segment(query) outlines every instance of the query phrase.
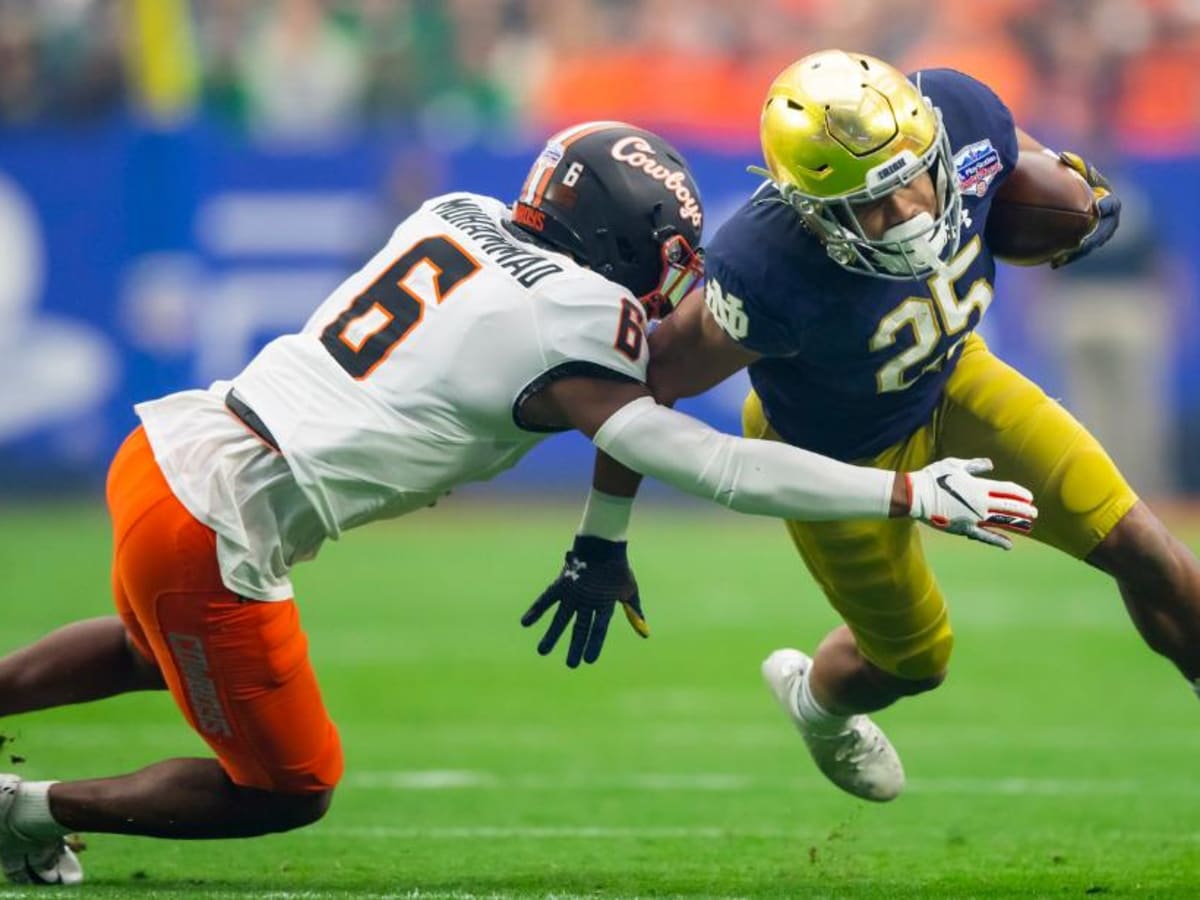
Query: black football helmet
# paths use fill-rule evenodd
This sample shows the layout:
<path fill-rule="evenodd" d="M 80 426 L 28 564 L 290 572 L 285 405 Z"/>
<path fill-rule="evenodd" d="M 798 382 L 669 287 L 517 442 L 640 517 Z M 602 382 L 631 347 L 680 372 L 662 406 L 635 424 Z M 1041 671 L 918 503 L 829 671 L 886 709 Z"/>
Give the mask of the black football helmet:
<path fill-rule="evenodd" d="M 553 135 L 535 162 L 513 207 L 512 223 L 632 292 L 642 302 L 651 318 L 664 317 L 702 279 L 703 271 L 699 247 L 704 215 L 698 189 L 684 158 L 666 141 L 652 133 L 621 122 L 604 121 L 579 124 Z"/>

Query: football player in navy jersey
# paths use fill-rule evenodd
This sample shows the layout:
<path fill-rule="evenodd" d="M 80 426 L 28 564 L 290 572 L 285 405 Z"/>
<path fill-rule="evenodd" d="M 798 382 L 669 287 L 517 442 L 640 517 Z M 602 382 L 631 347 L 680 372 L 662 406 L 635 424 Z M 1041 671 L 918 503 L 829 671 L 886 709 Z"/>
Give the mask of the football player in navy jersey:
<path fill-rule="evenodd" d="M 717 233 L 706 251 L 706 292 L 692 296 L 652 334 L 649 385 L 662 403 L 696 395 L 748 365 L 753 387 L 742 416 L 746 436 L 784 442 L 834 457 L 889 469 L 913 471 L 938 456 L 989 458 L 1000 476 L 1028 486 L 1037 498 L 1041 516 L 1031 536 L 1113 575 L 1133 621 L 1150 647 L 1170 659 L 1200 694 L 1200 565 L 1138 498 L 1094 436 L 1035 384 L 994 356 L 975 330 L 993 300 L 994 259 L 985 235 L 990 203 L 1024 150 L 1047 150 L 1015 126 L 1009 110 L 989 87 L 957 71 L 932 69 L 906 76 L 881 60 L 855 53 L 825 51 L 803 58 L 782 72 L 769 89 L 760 121 L 766 181 Z M 904 772 L 893 746 L 865 714 L 940 685 L 946 674 L 953 642 L 945 599 L 923 555 L 918 530 L 909 519 L 872 522 L 787 522 L 788 531 L 807 566 L 845 623 L 825 638 L 811 658 L 795 649 L 777 650 L 762 665 L 764 677 L 826 775 L 842 789 L 869 800 L 891 800 L 903 789 Z M 522 618 L 527 625 L 556 603 L 559 617 L 637 595 L 622 543 L 638 478 L 600 455 L 588 505 L 565 570 Z M 1120 204 L 1102 177 L 1075 154 L 1059 157 L 1086 179 L 1096 197 L 1097 224 L 1078 246 L 1052 259 L 1052 266 L 1067 264 L 1104 244 L 1116 229 Z M 609 550 L 603 566 L 587 565 L 598 541 Z M 538 649 L 548 654 L 561 626 Z"/>

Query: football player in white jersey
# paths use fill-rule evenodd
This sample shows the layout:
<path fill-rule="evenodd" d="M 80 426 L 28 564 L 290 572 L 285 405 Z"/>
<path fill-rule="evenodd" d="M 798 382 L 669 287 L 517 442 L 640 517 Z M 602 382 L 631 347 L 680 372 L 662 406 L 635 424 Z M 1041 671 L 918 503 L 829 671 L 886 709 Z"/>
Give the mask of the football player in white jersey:
<path fill-rule="evenodd" d="M 119 616 L 76 622 L 0 660 L 0 716 L 136 691 L 166 688 L 216 759 L 169 759 L 122 777 L 70 782 L 32 782 L 0 774 L 0 857 L 11 881 L 73 884 L 83 876 L 62 836 L 86 830 L 184 839 L 250 836 L 300 827 L 323 816 L 342 771 L 341 744 L 321 699 L 294 603 L 289 569 L 316 554 L 322 542 L 360 524 L 421 509 L 458 484 L 494 477 L 552 432 L 578 428 L 610 455 L 636 470 L 743 512 L 802 519 L 916 517 L 995 544 L 1007 540 L 989 528 L 1027 529 L 1036 515 L 1029 493 L 1017 485 L 978 478 L 981 461 L 945 461 L 909 474 L 846 465 L 781 443 L 733 438 L 654 402 L 646 387 L 646 320 L 665 316 L 702 276 L 698 248 L 703 216 L 698 190 L 681 156 L 659 136 L 621 123 L 595 121 L 563 131 L 548 141 L 514 205 L 461 192 L 432 198 L 399 226 L 386 246 L 319 306 L 301 332 L 276 338 L 233 380 L 138 405 L 141 424 L 124 443 L 110 469 L 107 498 L 114 525 L 112 584 Z M 562 600 L 543 644 L 545 653 L 574 619 L 568 663 L 597 659 L 615 604 L 622 601 L 634 627 L 645 631 L 636 596 L 581 596 Z M 592 555 L 588 565 L 624 565 L 623 558 Z M 585 529 L 575 562 L 589 555 Z"/>

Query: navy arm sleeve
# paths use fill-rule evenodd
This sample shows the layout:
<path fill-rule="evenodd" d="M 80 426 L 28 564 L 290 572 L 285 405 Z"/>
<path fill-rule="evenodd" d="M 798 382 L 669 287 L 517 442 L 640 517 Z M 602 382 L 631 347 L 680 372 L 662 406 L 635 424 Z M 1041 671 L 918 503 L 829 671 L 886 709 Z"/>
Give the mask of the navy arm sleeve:
<path fill-rule="evenodd" d="M 724 224 L 706 249 L 705 263 L 706 277 L 705 300 L 710 311 L 729 336 L 748 349 L 766 356 L 791 356 L 800 350 L 806 294 L 811 281 L 802 268 L 789 266 L 788 250 L 779 246 L 785 232 L 800 225 L 796 213 L 781 203 L 751 199 Z"/>

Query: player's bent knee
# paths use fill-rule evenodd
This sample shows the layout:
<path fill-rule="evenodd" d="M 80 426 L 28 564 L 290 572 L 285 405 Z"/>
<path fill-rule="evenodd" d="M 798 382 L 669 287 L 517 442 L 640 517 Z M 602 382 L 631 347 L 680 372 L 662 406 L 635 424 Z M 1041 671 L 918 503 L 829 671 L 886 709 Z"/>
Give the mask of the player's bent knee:
<path fill-rule="evenodd" d="M 877 666 L 895 679 L 904 690 L 904 695 L 911 695 L 934 689 L 945 680 L 953 648 L 953 635 L 948 630 L 933 640 L 901 648 L 886 659 L 885 664 L 875 661 Z"/>
<path fill-rule="evenodd" d="M 933 690 L 940 686 L 945 680 L 948 673 L 944 670 L 934 675 L 919 679 L 900 678 L 893 676 L 891 682 L 894 690 L 900 696 L 913 696 Z"/>
<path fill-rule="evenodd" d="M 1129 586 L 1169 582 L 1178 570 L 1178 563 L 1175 552 L 1175 541 L 1163 522 L 1155 516 L 1145 504 L 1139 502 L 1120 521 L 1086 559 L 1091 563 Z"/>
<path fill-rule="evenodd" d="M 305 795 L 295 811 L 295 827 L 302 827 L 315 823 L 324 817 L 330 808 L 334 791 L 330 789 L 328 790 Z"/>
<path fill-rule="evenodd" d="M 128 660 L 131 677 L 135 687 L 142 690 L 167 690 L 167 684 L 160 668 L 152 657 L 143 652 L 131 636 L 127 634 L 125 641 L 125 648 Z"/>
<path fill-rule="evenodd" d="M 333 789 L 299 794 L 270 794 L 270 809 L 267 815 L 267 830 L 271 832 L 285 832 L 305 827 L 318 821 L 326 815 L 332 803 Z"/>

